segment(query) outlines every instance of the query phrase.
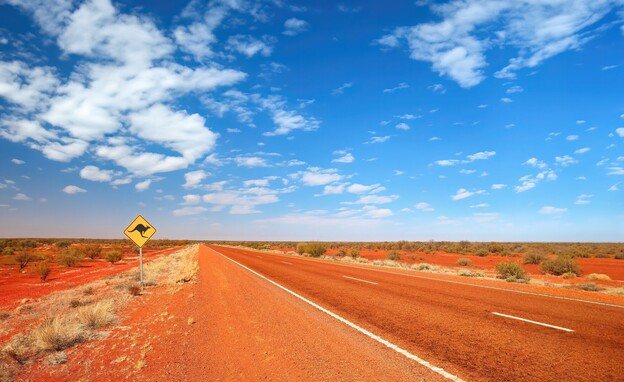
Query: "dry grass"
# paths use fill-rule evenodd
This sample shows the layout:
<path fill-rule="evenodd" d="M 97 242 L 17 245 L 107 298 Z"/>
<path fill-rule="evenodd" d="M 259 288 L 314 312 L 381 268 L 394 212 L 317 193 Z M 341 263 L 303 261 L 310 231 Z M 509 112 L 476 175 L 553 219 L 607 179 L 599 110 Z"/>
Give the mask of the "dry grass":
<path fill-rule="evenodd" d="M 20 364 L 24 364 L 28 359 L 33 351 L 33 342 L 31 337 L 23 334 L 18 334 L 11 339 L 9 343 L 6 344 L 2 350 L 3 354 L 4 354 Z"/>
<path fill-rule="evenodd" d="M 109 300 L 105 300 L 79 308 L 77 315 L 79 322 L 91 330 L 95 330 L 109 325 L 115 322 L 116 318 L 113 307 L 113 301 Z"/>
<path fill-rule="evenodd" d="M 47 319 L 32 333 L 36 347 L 41 350 L 49 350 L 60 351 L 70 347 L 82 341 L 87 338 L 88 331 L 83 324 L 69 317 L 63 316 Z"/>
<path fill-rule="evenodd" d="M 197 258 L 198 248 L 196 244 L 185 248 L 177 252 L 149 263 L 144 266 L 144 278 L 151 281 L 161 279 L 168 285 L 174 285 L 178 283 L 184 283 L 192 281 L 198 270 L 198 256 Z"/>
<path fill-rule="evenodd" d="M 591 280 L 598 280 L 607 281 L 612 279 L 608 276 L 609 275 L 603 274 L 592 273 L 588 275 L 587 274 L 586 279 Z"/>

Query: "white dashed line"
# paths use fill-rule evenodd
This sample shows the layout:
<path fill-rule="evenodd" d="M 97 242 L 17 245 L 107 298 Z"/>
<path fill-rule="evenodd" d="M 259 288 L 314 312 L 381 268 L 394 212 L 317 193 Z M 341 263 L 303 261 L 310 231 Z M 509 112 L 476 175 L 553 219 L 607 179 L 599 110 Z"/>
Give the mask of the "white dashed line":
<path fill-rule="evenodd" d="M 492 312 L 492 314 L 499 316 L 517 320 L 526 322 L 538 325 L 547 327 L 564 331 L 569 332 L 574 332 L 574 330 L 557 326 L 539 322 L 522 318 L 514 316 L 504 314 L 496 312 Z"/>
<path fill-rule="evenodd" d="M 376 282 L 369 281 L 352 277 L 343 275 L 342 277 L 345 278 L 358 281 L 375 285 L 378 285 L 378 283 Z"/>

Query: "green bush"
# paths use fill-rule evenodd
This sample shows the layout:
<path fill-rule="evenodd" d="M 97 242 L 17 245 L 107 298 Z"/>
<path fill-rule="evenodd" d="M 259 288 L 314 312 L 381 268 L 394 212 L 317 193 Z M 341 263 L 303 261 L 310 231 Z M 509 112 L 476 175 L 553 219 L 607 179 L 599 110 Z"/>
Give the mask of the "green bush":
<path fill-rule="evenodd" d="M 15 253 L 15 249 L 12 247 L 7 247 L 3 249 L 2 254 L 5 255 L 13 255 Z"/>
<path fill-rule="evenodd" d="M 87 257 L 91 259 L 95 259 L 101 256 L 102 250 L 102 248 L 97 244 L 90 244 L 82 248 L 82 253 L 83 253 L 85 257 Z"/>
<path fill-rule="evenodd" d="M 38 264 L 36 268 L 36 273 L 40 275 L 42 283 L 43 281 L 44 283 L 51 272 L 51 270 L 47 262 L 43 261 Z"/>
<path fill-rule="evenodd" d="M 522 266 L 519 263 L 511 261 L 513 262 L 503 262 L 496 264 L 495 268 L 499 276 L 497 277 L 504 279 L 508 281 L 513 281 L 528 280 L 529 278 L 526 272 Z"/>
<path fill-rule="evenodd" d="M 460 258 L 459 260 L 458 258 L 457 264 L 461 266 L 469 266 L 471 265 L 471 261 L 469 259 L 465 258 Z"/>
<path fill-rule="evenodd" d="M 38 246 L 37 242 L 33 240 L 21 240 L 18 244 L 19 247 L 24 249 L 28 248 L 30 249 L 37 248 Z"/>
<path fill-rule="evenodd" d="M 573 273 L 578 276 L 582 273 L 582 271 L 577 261 L 567 256 L 559 256 L 555 259 L 549 259 L 542 262 L 541 268 L 543 272 L 559 276 L 568 273 Z"/>
<path fill-rule="evenodd" d="M 546 257 L 543 253 L 534 251 L 529 251 L 531 252 L 526 253 L 522 261 L 526 264 L 540 264 Z"/>
<path fill-rule="evenodd" d="M 68 248 L 71 244 L 71 242 L 66 240 L 63 240 L 56 242 L 55 245 L 57 248 Z"/>
<path fill-rule="evenodd" d="M 353 248 L 350 252 L 351 257 L 354 258 L 359 258 L 360 256 L 360 252 L 357 248 Z"/>
<path fill-rule="evenodd" d="M 346 256 L 346 250 L 342 248 L 338 251 L 338 254 L 336 255 L 341 256 L 343 257 Z"/>
<path fill-rule="evenodd" d="M 80 253 L 75 249 L 64 249 L 59 253 L 58 257 L 58 261 L 63 265 L 68 267 L 72 267 L 82 260 Z"/>
<path fill-rule="evenodd" d="M 387 258 L 389 260 L 394 260 L 392 261 L 400 260 L 401 258 L 401 256 L 397 251 L 393 250 L 388 253 Z"/>
<path fill-rule="evenodd" d="M 481 257 L 485 257 L 489 255 L 489 251 L 485 248 L 478 248 L 473 254 L 473 255 Z"/>
<path fill-rule="evenodd" d="M 615 254 L 615 257 L 613 258 L 620 260 L 624 260 L 624 252 L 620 252 L 620 253 Z"/>
<path fill-rule="evenodd" d="M 33 256 L 28 252 L 19 252 L 15 257 L 15 261 L 19 266 L 20 269 L 24 269 L 33 258 Z"/>
<path fill-rule="evenodd" d="M 317 242 L 310 242 L 306 243 L 297 243 L 297 251 L 300 255 L 307 254 L 313 257 L 319 257 L 323 255 L 326 251 L 326 247 L 324 244 Z"/>
<path fill-rule="evenodd" d="M 112 250 L 105 252 L 104 255 L 105 260 L 111 263 L 111 265 L 121 260 L 123 256 L 122 252 L 118 250 Z"/>

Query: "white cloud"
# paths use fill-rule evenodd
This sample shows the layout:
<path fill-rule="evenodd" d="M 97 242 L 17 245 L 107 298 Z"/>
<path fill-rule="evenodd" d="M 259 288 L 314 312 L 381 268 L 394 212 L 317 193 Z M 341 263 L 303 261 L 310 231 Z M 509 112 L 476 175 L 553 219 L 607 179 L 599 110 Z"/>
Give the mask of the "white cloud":
<path fill-rule="evenodd" d="M 555 160 L 556 164 L 561 165 L 559 166 L 565 167 L 578 163 L 578 160 L 577 160 L 572 157 L 568 155 L 563 155 L 565 156 L 559 156 L 555 157 Z"/>
<path fill-rule="evenodd" d="M 390 136 L 373 136 L 375 137 L 370 137 L 372 138 L 368 141 L 364 143 L 366 144 L 370 144 L 383 143 L 390 139 Z"/>
<path fill-rule="evenodd" d="M 366 216 L 374 218 L 382 218 L 389 217 L 393 215 L 393 213 L 391 209 L 384 209 L 378 208 L 371 206 L 367 206 L 370 208 L 365 208 L 366 212 L 365 211 L 364 216 Z"/>
<path fill-rule="evenodd" d="M 310 167 L 305 171 L 301 171 L 290 176 L 294 178 L 299 179 L 305 186 L 322 186 L 331 183 L 340 181 L 344 179 L 343 175 L 338 174 L 336 169 L 323 169 L 316 167 Z"/>
<path fill-rule="evenodd" d="M 579 139 L 579 136 L 577 135 L 567 135 L 565 139 L 569 141 L 575 141 Z"/>
<path fill-rule="evenodd" d="M 540 181 L 544 180 L 553 181 L 557 179 L 557 176 L 555 172 L 551 170 L 546 170 L 541 172 L 534 176 L 530 175 L 527 175 L 520 178 L 521 185 L 515 187 L 515 191 L 518 193 L 527 191 L 534 188 Z"/>
<path fill-rule="evenodd" d="M 534 157 L 532 157 L 522 164 L 527 165 L 541 169 L 547 168 L 548 166 L 542 161 L 541 161 Z"/>
<path fill-rule="evenodd" d="M 458 172 L 461 174 L 467 175 L 472 174 L 476 172 L 476 170 L 468 169 L 462 169 Z"/>
<path fill-rule="evenodd" d="M 439 160 L 434 162 L 436 165 L 443 166 L 453 166 L 458 164 L 461 162 L 458 160 Z"/>
<path fill-rule="evenodd" d="M 418 210 L 426 212 L 430 212 L 434 211 L 434 209 L 429 203 L 423 202 L 418 202 L 414 207 Z"/>
<path fill-rule="evenodd" d="M 15 158 L 11 160 L 11 162 L 17 165 L 21 165 L 27 163 L 24 161 L 19 159 L 15 159 Z"/>
<path fill-rule="evenodd" d="M 522 2 L 507 0 L 486 2 L 475 0 L 455 0 L 444 4 L 432 3 L 429 8 L 443 19 L 438 22 L 428 22 L 409 27 L 399 27 L 376 41 L 381 45 L 394 48 L 399 47 L 404 39 L 408 46 L 411 59 L 430 62 L 434 71 L 450 77 L 463 87 L 471 87 L 481 82 L 485 77 L 483 70 L 488 64 L 486 60 L 486 52 L 490 50 L 509 51 L 514 48 L 519 56 L 510 58 L 508 65 L 496 73 L 497 78 L 513 78 L 519 69 L 536 67 L 549 58 L 569 50 L 577 49 L 602 29 L 594 25 L 605 16 L 618 4 L 610 1 L 590 2 L 584 0 L 545 2 Z"/>
<path fill-rule="evenodd" d="M 151 178 L 146 180 L 135 184 L 135 187 L 136 191 L 141 192 L 146 191 L 150 186 L 152 182 Z"/>
<path fill-rule="evenodd" d="M 504 188 L 508 186 L 505 184 L 492 184 L 491 189 L 494 190 L 499 190 Z"/>
<path fill-rule="evenodd" d="M 610 167 L 608 167 L 608 171 L 607 175 L 624 175 L 624 167 L 614 166 Z"/>
<path fill-rule="evenodd" d="M 612 192 L 615 191 L 619 191 L 619 186 L 620 182 L 617 183 L 612 185 L 612 186 L 607 190 Z"/>
<path fill-rule="evenodd" d="M 308 24 L 306 21 L 299 19 L 293 17 L 288 19 L 284 24 L 285 30 L 281 33 L 288 36 L 293 36 L 305 31 L 308 29 Z"/>
<path fill-rule="evenodd" d="M 197 215 L 202 213 L 208 211 L 208 209 L 204 207 L 199 206 L 196 206 L 192 207 L 185 207 L 177 209 L 172 212 L 173 215 L 178 217 L 183 216 L 188 216 Z"/>
<path fill-rule="evenodd" d="M 489 207 L 489 204 L 485 203 L 481 203 L 479 204 L 471 205 L 470 208 L 484 208 Z"/>
<path fill-rule="evenodd" d="M 579 205 L 585 205 L 590 204 L 590 199 L 595 195 L 587 194 L 581 194 L 577 196 L 577 199 L 574 204 Z"/>
<path fill-rule="evenodd" d="M 361 197 L 353 203 L 358 204 L 385 204 L 390 203 L 399 198 L 399 196 L 397 195 L 385 196 L 371 195 L 367 195 Z"/>
<path fill-rule="evenodd" d="M 185 182 L 182 187 L 186 189 L 194 188 L 198 187 L 201 183 L 208 175 L 205 171 L 201 170 L 196 170 L 198 171 L 187 172 L 189 173 L 184 174 Z"/>
<path fill-rule="evenodd" d="M 324 189 L 322 195 L 332 195 L 341 194 L 344 192 L 346 184 L 339 184 L 337 185 L 328 185 L 324 186 Z"/>
<path fill-rule="evenodd" d="M 247 180 L 243 182 L 244 187 L 250 187 L 254 186 L 259 187 L 268 187 L 269 185 L 269 180 L 267 179 L 256 179 L 254 180 Z"/>
<path fill-rule="evenodd" d="M 249 167 L 251 168 L 256 167 L 268 167 L 269 165 L 265 159 L 260 157 L 236 157 L 234 159 L 238 167 Z"/>
<path fill-rule="evenodd" d="M 74 185 L 69 185 L 65 187 L 64 187 L 62 191 L 67 194 L 71 194 L 69 195 L 80 193 L 85 193 L 86 191 L 86 190 Z"/>
<path fill-rule="evenodd" d="M 23 193 L 18 193 L 12 198 L 13 200 L 22 201 L 28 201 L 32 200 L 30 197 Z"/>
<path fill-rule="evenodd" d="M 184 195 L 183 198 L 184 202 L 181 204 L 186 205 L 192 205 L 197 204 L 201 201 L 201 197 L 200 195 L 192 194 L 186 194 L 188 195 Z"/>
<path fill-rule="evenodd" d="M 340 95 L 345 93 L 343 92 L 347 89 L 352 87 L 353 85 L 353 83 L 352 82 L 348 82 L 343 84 L 339 87 L 335 89 L 332 90 L 331 94 L 334 95 Z"/>
<path fill-rule="evenodd" d="M 487 193 L 483 190 L 470 191 L 464 188 L 460 188 L 456 193 L 456 194 L 451 196 L 451 199 L 455 201 L 464 199 L 472 196 Z"/>
<path fill-rule="evenodd" d="M 560 208 L 552 206 L 544 206 L 538 211 L 540 214 L 551 215 L 556 215 L 561 214 L 567 212 L 568 208 Z"/>
<path fill-rule="evenodd" d="M 507 95 L 508 94 L 520 93 L 524 91 L 524 90 L 521 86 L 517 85 L 516 85 L 509 87 L 506 91 Z"/>
<path fill-rule="evenodd" d="M 409 130 L 410 128 L 410 126 L 403 122 L 402 122 L 394 126 L 397 128 L 395 129 L 405 130 Z"/>
<path fill-rule="evenodd" d="M 430 86 L 427 88 L 429 89 L 434 93 L 441 94 L 445 94 L 447 90 L 446 89 L 443 85 L 438 83 Z"/>
<path fill-rule="evenodd" d="M 358 194 L 369 193 L 376 193 L 384 190 L 386 189 L 379 184 L 368 185 L 366 185 L 355 183 L 348 186 L 347 191 L 350 193 Z"/>
<path fill-rule="evenodd" d="M 89 165 L 80 170 L 80 177 L 87 180 L 98 182 L 107 182 L 111 181 L 115 171 L 109 170 L 103 170 L 95 166 Z"/>
<path fill-rule="evenodd" d="M 132 182 L 132 178 L 128 177 L 128 178 L 117 179 L 112 181 L 111 184 L 112 186 L 116 187 L 116 186 L 128 184 Z"/>
<path fill-rule="evenodd" d="M 398 90 L 409 88 L 409 85 L 403 81 L 396 86 L 392 88 L 387 88 L 383 90 L 383 93 L 389 94 L 387 93 L 393 93 L 397 91 Z"/>
<path fill-rule="evenodd" d="M 507 97 L 504 97 L 500 99 L 501 102 L 506 103 L 512 103 L 513 101 L 512 99 Z"/>
<path fill-rule="evenodd" d="M 429 141 L 437 141 L 441 140 L 439 137 L 435 136 L 430 138 L 429 137 Z"/>
<path fill-rule="evenodd" d="M 262 40 L 258 40 L 252 36 L 244 35 L 240 35 L 229 36 L 227 44 L 228 49 L 236 51 L 248 57 L 252 57 L 257 54 L 260 54 L 266 57 L 270 56 L 273 50 L 273 45 L 276 40 L 269 36 L 264 36 Z"/>
<path fill-rule="evenodd" d="M 624 138 L 624 127 L 620 127 L 615 130 L 616 134 L 621 137 Z"/>
<path fill-rule="evenodd" d="M 589 147 L 586 147 L 578 149 L 573 153 L 578 154 L 583 154 L 589 152 L 591 149 Z"/>
<path fill-rule="evenodd" d="M 338 158 L 332 160 L 332 162 L 339 163 L 352 163 L 355 159 L 355 158 L 351 153 L 347 153 L 342 156 Z"/>
<path fill-rule="evenodd" d="M 252 193 L 244 194 L 238 191 L 233 190 L 228 191 L 205 194 L 202 198 L 204 202 L 220 206 L 230 206 L 230 214 L 244 214 L 257 213 L 256 206 L 258 205 L 275 203 L 279 201 L 279 198 L 274 193 L 261 195 Z"/>

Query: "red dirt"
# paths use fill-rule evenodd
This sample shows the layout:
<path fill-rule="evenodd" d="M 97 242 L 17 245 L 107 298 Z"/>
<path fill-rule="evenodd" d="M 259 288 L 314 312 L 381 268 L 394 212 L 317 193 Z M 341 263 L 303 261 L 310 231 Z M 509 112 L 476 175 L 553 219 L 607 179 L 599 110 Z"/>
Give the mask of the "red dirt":
<path fill-rule="evenodd" d="M 589 281 L 583 277 L 592 273 L 608 275 L 613 281 L 591 280 L 593 282 L 609 286 L 624 286 L 624 260 L 617 260 L 613 258 L 576 258 L 584 273 L 579 278 L 569 279 L 542 274 L 539 265 L 529 264 L 522 264 L 525 269 L 534 278 L 554 283 L 561 283 L 572 284 L 585 283 Z M 489 255 L 484 257 L 456 254 L 438 251 L 434 254 L 429 254 L 422 252 L 410 252 L 398 251 L 401 255 L 401 261 L 409 264 L 420 263 L 427 263 L 446 267 L 463 268 L 458 266 L 457 261 L 462 258 L 470 259 L 471 264 L 470 269 L 494 271 L 496 263 L 514 261 L 522 263 L 522 257 L 510 257 Z M 385 260 L 390 251 L 361 249 L 360 256 L 371 260 Z M 287 248 L 273 247 L 272 249 L 285 252 L 296 251 L 294 247 Z M 326 256 L 338 255 L 339 249 L 328 249 Z M 347 255 L 350 249 L 346 249 Z"/>
<path fill-rule="evenodd" d="M 63 267 L 50 263 L 52 271 L 45 282 L 41 282 L 39 275 L 34 272 L 35 263 L 31 263 L 21 272 L 18 265 L 0 265 L 0 310 L 7 310 L 15 308 L 22 299 L 35 299 L 55 291 L 69 289 L 108 276 L 121 273 L 137 266 L 139 262 L 139 256 L 127 250 L 122 261 L 113 265 L 101 259 L 82 261 L 74 267 Z M 155 258 L 177 251 L 179 247 L 162 250 L 145 249 L 143 255 L 144 261 L 148 262 Z"/>

